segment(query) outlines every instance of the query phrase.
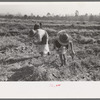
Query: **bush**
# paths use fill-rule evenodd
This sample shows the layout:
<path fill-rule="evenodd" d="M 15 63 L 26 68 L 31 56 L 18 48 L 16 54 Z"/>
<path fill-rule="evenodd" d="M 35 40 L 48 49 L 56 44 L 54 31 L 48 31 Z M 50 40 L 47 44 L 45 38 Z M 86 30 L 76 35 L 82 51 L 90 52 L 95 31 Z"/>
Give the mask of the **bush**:
<path fill-rule="evenodd" d="M 79 62 L 74 61 L 70 63 L 69 66 L 70 73 L 75 76 L 79 75 L 82 71 L 82 69 Z"/>
<path fill-rule="evenodd" d="M 47 70 L 46 70 L 45 66 L 37 66 L 39 67 L 34 67 L 33 70 L 33 81 L 47 81 L 48 79 L 46 75 L 47 74 Z"/>
<path fill-rule="evenodd" d="M 100 39 L 99 40 L 98 38 L 97 43 L 100 44 Z"/>
<path fill-rule="evenodd" d="M 93 46 L 92 49 L 94 52 L 96 56 L 99 52 L 100 54 L 100 47 L 98 46 Z"/>
<path fill-rule="evenodd" d="M 48 35 L 52 37 L 57 35 L 57 31 L 53 29 L 49 28 L 44 29 L 47 31 Z"/>
<path fill-rule="evenodd" d="M 86 49 L 86 53 L 90 55 L 93 55 L 94 53 L 92 49 Z"/>
<path fill-rule="evenodd" d="M 77 55 L 78 59 L 85 59 L 87 57 L 87 53 L 86 55 L 85 51 L 80 50 L 76 52 L 76 57 Z"/>
<path fill-rule="evenodd" d="M 98 58 L 93 56 L 92 56 L 88 58 L 86 58 L 83 60 L 81 60 L 81 65 L 87 68 L 88 69 L 95 68 L 100 66 L 100 62 Z"/>
<path fill-rule="evenodd" d="M 14 38 L 12 37 L 4 37 L 0 39 L 1 40 L 0 43 L 0 50 L 4 50 L 8 48 L 12 49 L 10 48 L 14 47 L 18 47 L 21 43 Z"/>
<path fill-rule="evenodd" d="M 80 34 L 87 37 L 92 36 L 92 32 L 90 30 L 84 29 L 82 29 L 78 32 L 80 32 Z"/>
<path fill-rule="evenodd" d="M 30 30 L 28 29 L 23 29 L 25 30 L 21 30 L 20 33 L 21 34 L 25 35 L 29 35 L 30 34 Z M 32 34 L 32 36 L 33 36 L 33 35 Z"/>
<path fill-rule="evenodd" d="M 93 44 L 94 43 L 94 39 L 93 38 L 81 36 L 78 40 L 79 43 L 82 44 Z"/>
<path fill-rule="evenodd" d="M 0 36 L 4 36 L 8 34 L 8 30 L 6 28 L 2 28 L 1 30 L 0 28 Z"/>
<path fill-rule="evenodd" d="M 9 30 L 9 34 L 12 36 L 20 35 L 19 34 L 19 33 L 18 29 L 14 28 L 14 29 Z"/>
<path fill-rule="evenodd" d="M 82 22 L 82 24 L 86 24 L 86 22 Z"/>

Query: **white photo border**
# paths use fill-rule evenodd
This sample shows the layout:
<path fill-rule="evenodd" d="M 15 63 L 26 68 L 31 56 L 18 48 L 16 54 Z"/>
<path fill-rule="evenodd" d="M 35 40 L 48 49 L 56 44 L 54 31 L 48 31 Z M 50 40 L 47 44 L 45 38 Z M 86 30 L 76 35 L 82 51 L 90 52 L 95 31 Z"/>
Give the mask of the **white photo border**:
<path fill-rule="evenodd" d="M 66 81 L 62 82 L 37 82 L 31 81 L 33 82 L 0 82 L 0 98 L 5 99 L 14 98 L 18 99 L 19 97 L 20 99 L 27 98 L 31 99 L 36 98 L 50 98 L 48 99 L 53 98 L 61 98 L 63 99 L 68 98 L 72 99 L 76 98 L 74 99 L 83 98 L 100 98 L 100 82 L 96 81 L 98 82 L 91 82 L 93 81 L 85 82 L 68 82 L 70 81 L 64 82 Z M 0 2 L 0 3 L 6 4 L 4 3 L 8 3 L 6 2 Z M 7 4 L 11 4 L 11 2 L 7 2 L 9 3 Z M 95 2 L 99 3 L 96 1 L 95 1 Z M 15 3 L 17 2 L 12 2 Z M 23 1 L 22 3 L 24 3 Z M 58 85 L 60 86 L 57 86 Z"/>

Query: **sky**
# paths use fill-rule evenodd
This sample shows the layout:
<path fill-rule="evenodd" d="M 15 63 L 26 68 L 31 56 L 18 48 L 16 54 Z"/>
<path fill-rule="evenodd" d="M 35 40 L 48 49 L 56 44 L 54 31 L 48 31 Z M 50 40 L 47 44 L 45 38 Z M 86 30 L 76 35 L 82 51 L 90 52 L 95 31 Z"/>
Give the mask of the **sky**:
<path fill-rule="evenodd" d="M 87 14 L 91 14 L 91 13 L 95 15 L 99 15 L 100 11 L 100 2 L 0 2 L 0 14 L 8 14 L 6 13 L 13 14 L 17 14 L 19 13 L 23 15 L 25 14 L 30 15 L 32 12 L 34 16 L 35 15 L 39 15 L 42 16 L 47 14 L 49 12 L 50 14 L 59 15 L 74 15 L 76 10 L 78 10 L 80 15 L 83 15 L 87 13 Z"/>

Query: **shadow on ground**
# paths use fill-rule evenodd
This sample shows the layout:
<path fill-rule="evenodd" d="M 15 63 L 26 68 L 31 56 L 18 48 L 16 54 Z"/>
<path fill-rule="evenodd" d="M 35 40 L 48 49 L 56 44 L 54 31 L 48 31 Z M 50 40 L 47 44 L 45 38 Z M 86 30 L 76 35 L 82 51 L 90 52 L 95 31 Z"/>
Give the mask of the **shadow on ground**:
<path fill-rule="evenodd" d="M 33 65 L 34 66 L 28 67 L 30 66 L 26 66 L 18 69 L 11 69 L 11 73 L 12 72 L 14 73 L 9 77 L 8 78 L 7 82 L 8 81 L 45 81 L 54 80 L 58 80 L 54 78 L 56 77 L 52 75 L 55 74 L 57 76 L 58 76 L 57 72 L 58 74 L 58 69 L 57 69 L 52 66 L 50 67 L 51 66 L 47 66 L 43 64 L 43 65 L 37 67 Z M 57 68 L 57 65 L 56 66 Z"/>
<path fill-rule="evenodd" d="M 31 80 L 29 81 L 33 80 L 30 78 L 32 78 L 32 74 L 33 72 L 32 67 L 28 67 L 28 66 L 18 69 L 12 69 L 11 71 L 15 73 L 10 77 L 9 76 L 8 81 L 26 81 Z"/>
<path fill-rule="evenodd" d="M 27 57 L 23 58 L 18 58 L 16 59 L 12 58 L 5 61 L 4 60 L 4 64 L 11 64 L 16 63 L 27 60 L 32 59 L 32 57 Z"/>

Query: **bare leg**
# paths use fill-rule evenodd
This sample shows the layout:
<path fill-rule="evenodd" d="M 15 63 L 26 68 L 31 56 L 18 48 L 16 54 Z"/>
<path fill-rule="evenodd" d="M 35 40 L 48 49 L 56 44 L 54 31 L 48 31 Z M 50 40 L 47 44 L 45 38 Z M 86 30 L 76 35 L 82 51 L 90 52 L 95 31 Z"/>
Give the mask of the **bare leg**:
<path fill-rule="evenodd" d="M 63 56 L 64 65 L 66 65 L 66 55 L 64 53 Z"/>
<path fill-rule="evenodd" d="M 64 61 L 63 56 L 62 54 L 59 54 L 60 59 L 61 63 L 61 66 L 65 65 L 64 64 L 64 62 L 63 59 Z"/>

